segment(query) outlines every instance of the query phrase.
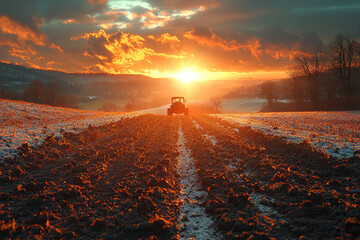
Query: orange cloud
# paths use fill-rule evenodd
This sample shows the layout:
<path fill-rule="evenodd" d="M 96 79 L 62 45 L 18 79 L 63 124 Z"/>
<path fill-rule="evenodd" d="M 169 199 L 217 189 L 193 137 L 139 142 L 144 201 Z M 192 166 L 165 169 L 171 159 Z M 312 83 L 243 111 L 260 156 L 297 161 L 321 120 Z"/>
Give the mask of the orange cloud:
<path fill-rule="evenodd" d="M 223 39 L 214 33 L 210 28 L 204 27 L 197 27 L 192 30 L 193 31 L 185 32 L 183 35 L 184 38 L 191 40 L 193 40 L 199 44 L 199 45 L 213 47 L 218 47 L 226 51 L 236 51 L 241 49 L 244 50 L 249 50 L 253 56 L 258 57 L 260 54 L 260 45 L 259 41 L 255 38 L 252 39 L 246 43 L 240 43 L 235 40 L 228 41 Z"/>
<path fill-rule="evenodd" d="M 71 38 L 74 40 L 84 39 L 88 40 L 90 50 L 86 52 L 87 55 L 91 55 L 99 60 L 99 64 L 95 64 L 97 68 L 105 72 L 114 73 L 128 73 L 135 63 L 141 61 L 145 59 L 147 55 L 155 53 L 152 49 L 144 47 L 145 39 L 138 35 L 133 35 L 119 31 L 113 34 L 107 34 L 103 29 L 98 32 L 94 33 L 88 33 L 82 36 Z M 94 46 L 100 46 L 105 47 L 101 49 L 100 47 L 94 48 Z"/>
<path fill-rule="evenodd" d="M 154 64 L 156 65 L 160 62 L 166 59 L 181 59 L 184 57 L 181 50 L 179 54 L 171 54 L 164 52 L 160 52 L 156 51 L 156 45 L 152 47 L 146 46 L 148 45 L 145 38 L 139 35 L 125 33 L 121 31 L 111 34 L 106 33 L 104 30 L 92 33 L 88 33 L 82 36 L 73 37 L 72 40 L 78 40 L 82 39 L 86 40 L 88 46 L 83 56 L 91 57 L 97 59 L 98 63 L 89 68 L 93 71 L 101 71 L 111 73 L 137 73 L 145 71 L 145 66 L 150 67 Z M 180 43 L 180 40 L 176 36 L 172 36 L 167 33 L 160 36 L 159 38 L 148 34 L 147 39 L 151 40 L 155 43 L 160 43 L 161 45 L 165 43 L 174 43 L 172 42 Z"/>
<path fill-rule="evenodd" d="M 166 23 L 172 21 L 172 17 L 166 14 L 155 15 L 153 11 L 151 9 L 149 12 L 148 10 L 145 14 L 141 15 L 136 15 L 136 17 L 141 18 L 141 22 L 143 23 L 143 28 L 151 29 L 159 27 L 163 27 L 165 24 Z"/>
<path fill-rule="evenodd" d="M 50 48 L 57 50 L 58 50 L 58 51 L 63 53 L 63 49 L 59 46 L 53 43 L 51 43 Z"/>
<path fill-rule="evenodd" d="M 159 42 L 163 44 L 169 43 L 172 44 L 180 43 L 180 41 L 177 36 L 172 36 L 168 33 L 165 33 L 160 36 L 160 37 L 156 39 L 156 42 Z"/>
<path fill-rule="evenodd" d="M 19 49 L 16 47 L 13 48 L 8 51 L 11 56 L 20 58 L 25 61 L 30 61 L 32 56 L 35 56 L 37 53 L 37 51 L 32 48 L 23 49 Z"/>
<path fill-rule="evenodd" d="M 87 0 L 88 3 L 93 6 L 96 5 L 102 5 L 106 3 L 107 2 L 109 1 L 107 0 Z"/>
<path fill-rule="evenodd" d="M 294 59 L 296 56 L 300 55 L 313 56 L 309 53 L 305 52 L 301 50 L 301 45 L 298 43 L 297 43 L 290 46 L 279 45 L 269 44 L 265 44 L 267 45 L 263 47 L 263 53 L 268 55 L 275 59 L 286 58 L 288 58 L 290 60 Z"/>
<path fill-rule="evenodd" d="M 0 46 L 8 46 L 14 48 L 19 48 L 19 44 L 15 42 L 10 39 L 0 35 Z"/>
<path fill-rule="evenodd" d="M 0 31 L 1 31 L 6 34 L 10 34 L 15 35 L 18 37 L 19 41 L 30 41 L 36 44 L 37 45 L 42 46 L 46 45 L 47 39 L 46 35 L 45 34 L 36 32 L 27 26 L 22 25 L 19 23 L 11 19 L 6 16 L 0 16 Z"/>
<path fill-rule="evenodd" d="M 31 62 L 26 62 L 27 65 L 32 68 L 37 69 L 42 69 L 40 66 Z"/>

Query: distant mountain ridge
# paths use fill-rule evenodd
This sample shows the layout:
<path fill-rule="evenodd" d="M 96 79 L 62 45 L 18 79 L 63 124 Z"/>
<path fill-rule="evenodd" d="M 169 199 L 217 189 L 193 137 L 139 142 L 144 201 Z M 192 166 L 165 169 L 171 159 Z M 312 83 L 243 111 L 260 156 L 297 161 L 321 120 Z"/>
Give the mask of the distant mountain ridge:
<path fill-rule="evenodd" d="M 36 80 L 40 80 L 46 83 L 54 81 L 57 82 L 65 82 L 72 85 L 74 84 L 79 85 L 87 84 L 97 82 L 110 82 L 115 83 L 115 82 L 138 81 L 146 81 L 153 80 L 153 78 L 143 75 L 119 74 L 97 73 L 68 73 L 59 71 L 28 68 L 27 67 L 0 62 L 0 87 L 7 87 L 13 89 L 22 89 L 30 82 Z"/>

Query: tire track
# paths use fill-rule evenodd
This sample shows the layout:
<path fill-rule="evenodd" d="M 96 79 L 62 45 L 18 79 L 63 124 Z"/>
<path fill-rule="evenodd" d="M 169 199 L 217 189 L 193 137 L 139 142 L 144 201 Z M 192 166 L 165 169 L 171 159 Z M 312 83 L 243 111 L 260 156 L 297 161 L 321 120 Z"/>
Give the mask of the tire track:
<path fill-rule="evenodd" d="M 55 239 L 60 238 L 117 239 L 300 239 L 359 239 L 359 213 L 360 199 L 358 183 L 360 174 L 357 158 L 335 162 L 304 144 L 288 143 L 280 138 L 263 134 L 246 127 L 239 127 L 209 116 L 173 117 L 145 115 L 98 127 L 89 127 L 79 134 L 65 133 L 63 138 L 50 137 L 44 140 L 44 144 L 36 148 L 25 145 L 19 149 L 19 155 L 0 164 L 0 239 L 34 238 Z"/>
<path fill-rule="evenodd" d="M 214 145 L 218 144 L 217 143 L 217 141 L 215 137 L 211 135 L 209 135 L 205 133 L 203 133 L 203 136 L 207 139 Z M 192 118 L 189 119 L 191 119 L 193 123 L 196 128 L 197 129 L 203 132 L 204 131 L 202 127 Z"/>
<path fill-rule="evenodd" d="M 280 220 L 285 221 L 279 214 L 276 210 L 269 206 L 269 203 L 272 204 L 277 200 L 263 193 L 250 192 L 249 199 L 254 205 L 260 213 L 270 218 L 274 221 L 276 219 Z M 240 159 L 234 159 L 233 162 L 228 163 L 227 168 L 240 182 L 245 183 L 244 178 L 249 172 L 246 170 L 240 174 L 236 172 L 236 164 L 242 160 Z M 215 146 L 218 142 L 216 137 L 207 133 L 210 133 L 203 128 L 197 121 L 191 118 L 192 121 L 196 128 L 196 129 L 201 130 L 202 135 L 207 139 Z M 238 132 L 237 129 L 232 128 L 223 126 L 216 122 L 216 126 L 220 128 L 226 128 Z M 223 148 L 223 151 L 226 155 L 226 148 Z M 268 204 L 264 205 L 264 202 L 268 202 Z M 201 119 L 203 124 L 205 120 Z"/>
<path fill-rule="evenodd" d="M 296 144 L 287 142 L 285 139 L 255 131 L 247 127 L 239 127 L 212 117 L 203 116 L 195 118 L 200 126 L 218 139 L 218 143 L 225 152 L 219 156 L 224 163 L 231 162 L 234 173 L 239 174 L 249 191 L 250 199 L 257 205 L 265 205 L 259 208 L 261 215 L 255 216 L 260 224 L 259 228 L 270 236 L 278 238 L 291 238 L 330 239 L 338 238 L 355 239 L 360 236 L 360 219 L 354 215 L 360 213 L 356 208 L 360 205 L 358 190 L 358 166 L 350 170 L 350 166 L 354 166 L 356 159 L 347 159 L 339 161 L 313 149 L 312 147 L 305 143 Z M 276 221 L 271 221 L 268 216 L 275 217 Z M 275 210 L 269 212 L 269 207 Z"/>
<path fill-rule="evenodd" d="M 207 197 L 207 193 L 201 190 L 194 163 L 194 160 L 191 156 L 190 150 L 186 146 L 186 140 L 183 133 L 181 123 L 178 132 L 179 132 L 178 147 L 179 154 L 178 167 L 178 172 L 180 176 L 180 185 L 181 189 L 180 196 L 180 201 L 182 204 L 180 211 L 180 215 L 178 223 L 180 228 L 180 239 L 221 239 L 220 234 L 216 233 L 213 227 L 214 223 L 213 220 L 206 215 L 204 207 L 201 206 L 201 202 Z"/>

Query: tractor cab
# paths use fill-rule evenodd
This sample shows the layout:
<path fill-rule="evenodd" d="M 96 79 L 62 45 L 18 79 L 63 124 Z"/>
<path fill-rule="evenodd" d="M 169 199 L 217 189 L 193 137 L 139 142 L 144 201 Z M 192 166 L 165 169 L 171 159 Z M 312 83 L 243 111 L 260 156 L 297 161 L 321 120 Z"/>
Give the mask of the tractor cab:
<path fill-rule="evenodd" d="M 171 103 L 170 108 L 167 109 L 167 115 L 172 116 L 174 112 L 175 113 L 178 114 L 185 113 L 183 114 L 187 116 L 189 115 L 189 111 L 187 107 L 186 109 L 186 101 L 184 97 L 172 97 L 171 99 Z"/>

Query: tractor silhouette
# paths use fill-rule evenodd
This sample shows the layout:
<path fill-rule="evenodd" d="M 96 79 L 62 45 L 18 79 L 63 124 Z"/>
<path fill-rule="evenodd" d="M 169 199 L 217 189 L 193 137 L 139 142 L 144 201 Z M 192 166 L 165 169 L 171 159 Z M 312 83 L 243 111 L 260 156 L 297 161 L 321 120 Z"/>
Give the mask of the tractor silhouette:
<path fill-rule="evenodd" d="M 185 105 L 186 101 L 184 97 L 172 97 L 171 100 L 172 104 L 171 102 L 170 108 L 167 109 L 167 114 L 168 116 L 172 116 L 174 113 L 179 114 L 184 113 L 184 115 L 188 116 L 189 114 L 189 110 Z"/>

